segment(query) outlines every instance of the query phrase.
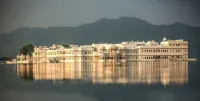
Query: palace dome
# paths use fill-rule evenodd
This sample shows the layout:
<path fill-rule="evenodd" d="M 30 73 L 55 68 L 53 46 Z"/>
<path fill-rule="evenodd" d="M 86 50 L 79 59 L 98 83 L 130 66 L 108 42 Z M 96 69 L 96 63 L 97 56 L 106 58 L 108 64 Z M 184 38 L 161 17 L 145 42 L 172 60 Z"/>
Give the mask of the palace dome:
<path fill-rule="evenodd" d="M 163 41 L 167 41 L 166 36 L 165 38 L 164 36 Z"/>

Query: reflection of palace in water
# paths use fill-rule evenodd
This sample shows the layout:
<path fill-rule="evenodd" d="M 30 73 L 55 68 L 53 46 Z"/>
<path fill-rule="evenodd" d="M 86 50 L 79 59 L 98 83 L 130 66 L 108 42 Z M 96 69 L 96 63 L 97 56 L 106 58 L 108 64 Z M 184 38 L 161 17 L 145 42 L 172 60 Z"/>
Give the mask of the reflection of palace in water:
<path fill-rule="evenodd" d="M 23 79 L 44 80 L 79 80 L 88 81 L 93 83 L 102 84 L 112 83 L 121 84 L 158 84 L 160 83 L 164 85 L 171 84 L 184 84 L 188 82 L 188 61 L 156 61 L 134 62 L 115 62 L 109 61 L 111 62 L 97 62 L 67 63 L 49 63 L 27 64 L 17 64 L 17 72 L 19 76 Z"/>

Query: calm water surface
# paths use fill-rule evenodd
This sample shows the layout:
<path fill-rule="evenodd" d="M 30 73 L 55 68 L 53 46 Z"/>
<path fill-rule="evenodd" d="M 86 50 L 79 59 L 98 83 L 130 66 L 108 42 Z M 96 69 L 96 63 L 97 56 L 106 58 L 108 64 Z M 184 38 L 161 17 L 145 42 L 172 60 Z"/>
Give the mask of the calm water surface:
<path fill-rule="evenodd" d="M 178 61 L 176 62 L 165 61 L 163 62 L 141 62 L 119 63 L 110 63 L 112 62 L 101 64 L 103 63 L 67 63 L 45 64 L 34 64 L 0 65 L 0 101 L 200 101 L 200 68 L 199 63 L 195 62 Z"/>

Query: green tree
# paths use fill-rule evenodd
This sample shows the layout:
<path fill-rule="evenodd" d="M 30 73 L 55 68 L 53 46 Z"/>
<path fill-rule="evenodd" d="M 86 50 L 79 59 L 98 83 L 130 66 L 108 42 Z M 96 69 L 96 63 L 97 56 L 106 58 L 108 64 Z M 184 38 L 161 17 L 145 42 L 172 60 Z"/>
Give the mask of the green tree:
<path fill-rule="evenodd" d="M 32 54 L 34 51 L 34 46 L 31 44 L 23 46 L 20 50 L 20 54 L 27 55 L 33 56 L 32 55 Z"/>

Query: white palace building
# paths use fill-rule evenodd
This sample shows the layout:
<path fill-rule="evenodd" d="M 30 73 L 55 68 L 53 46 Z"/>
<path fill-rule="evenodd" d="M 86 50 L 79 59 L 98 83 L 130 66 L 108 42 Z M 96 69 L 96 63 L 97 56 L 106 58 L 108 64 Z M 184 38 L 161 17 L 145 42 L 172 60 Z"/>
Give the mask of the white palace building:
<path fill-rule="evenodd" d="M 166 38 L 162 38 L 164 39 L 159 43 L 153 40 L 151 41 L 144 42 L 144 41 L 140 42 L 136 42 L 132 41 L 128 42 L 124 42 L 117 44 L 104 44 L 102 43 L 98 44 L 86 45 L 82 46 L 74 45 L 68 45 L 71 47 L 67 47 L 67 48 L 62 45 L 55 45 L 54 43 L 52 47 L 42 46 L 35 46 L 34 51 L 32 58 L 30 62 L 35 63 L 41 63 L 62 62 L 104 62 L 109 61 L 118 62 L 145 61 L 176 60 L 188 60 L 188 42 L 183 40 L 184 39 L 176 40 L 167 40 Z M 18 56 L 18 58 L 23 57 L 27 57 L 25 56 Z"/>

